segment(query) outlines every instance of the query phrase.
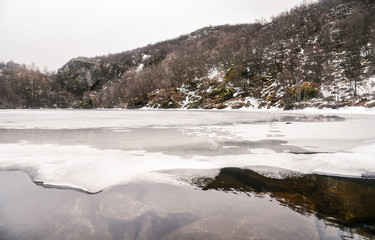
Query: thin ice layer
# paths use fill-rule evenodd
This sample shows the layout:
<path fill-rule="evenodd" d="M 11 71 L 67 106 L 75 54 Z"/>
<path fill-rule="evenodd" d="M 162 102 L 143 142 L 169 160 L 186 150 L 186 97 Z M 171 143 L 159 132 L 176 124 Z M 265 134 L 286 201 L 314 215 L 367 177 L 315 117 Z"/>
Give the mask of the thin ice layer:
<path fill-rule="evenodd" d="M 86 146 L 66 146 L 48 145 L 18 144 L 0 144 L 0 150 L 1 154 L 0 165 L 3 169 L 33 169 L 35 173 L 34 180 L 41 181 L 47 184 L 69 186 L 86 190 L 90 192 L 96 192 L 117 184 L 140 180 L 146 180 L 173 183 L 173 178 L 168 178 L 168 175 L 154 172 L 156 171 L 182 169 L 215 169 L 228 167 L 264 166 L 281 168 L 304 173 L 320 173 L 332 175 L 338 175 L 359 177 L 364 176 L 375 176 L 375 169 L 374 154 L 375 144 L 355 148 L 348 152 L 344 152 L 329 154 L 324 153 L 320 154 L 306 155 L 286 153 L 252 153 L 241 155 L 226 155 L 217 157 L 197 156 L 186 158 L 158 153 L 149 153 L 141 151 L 100 150 Z"/>

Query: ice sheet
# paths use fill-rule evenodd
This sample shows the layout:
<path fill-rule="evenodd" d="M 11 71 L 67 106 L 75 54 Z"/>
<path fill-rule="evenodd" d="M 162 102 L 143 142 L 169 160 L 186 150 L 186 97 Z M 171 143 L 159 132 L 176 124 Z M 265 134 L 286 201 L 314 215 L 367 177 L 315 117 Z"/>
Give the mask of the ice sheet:
<path fill-rule="evenodd" d="M 155 171 L 183 169 L 216 169 L 226 167 L 268 166 L 271 172 L 274 167 L 305 173 L 321 173 L 331 175 L 336 175 L 356 177 L 375 177 L 375 171 L 374 154 L 375 144 L 355 148 L 350 151 L 330 154 L 319 154 L 307 155 L 273 152 L 266 149 L 257 149 L 246 155 L 226 155 L 217 157 L 193 156 L 187 159 L 179 156 L 173 156 L 160 153 L 149 153 L 141 151 L 100 150 L 86 146 L 71 146 L 20 144 L 0 144 L 1 153 L 0 166 L 4 169 L 23 169 L 35 174 L 31 177 L 36 181 L 41 181 L 49 185 L 68 186 L 83 189 L 90 192 L 96 192 L 117 184 L 141 180 L 145 180 L 158 182 L 179 183 L 166 175 Z M 168 174 L 173 175 L 173 170 Z M 194 176 L 194 171 L 190 174 Z"/>
<path fill-rule="evenodd" d="M 278 117 L 293 115 L 358 115 L 375 116 L 375 109 L 370 109 L 359 107 L 354 108 L 345 108 L 338 110 L 327 109 L 319 110 L 321 109 L 308 108 L 303 110 L 289 111 L 283 111 L 279 109 L 261 110 L 250 109 L 230 110 L 129 110 L 124 110 L 120 109 L 112 110 L 63 110 L 59 109 L 31 110 L 0 110 L 0 129 L 32 129 L 36 128 L 43 129 L 77 129 L 100 128 L 114 128 L 121 129 L 125 128 L 144 127 L 195 126 L 225 124 L 243 122 L 263 121 Z"/>
<path fill-rule="evenodd" d="M 19 169 L 28 172 L 35 181 L 41 181 L 46 184 L 68 186 L 83 189 L 90 192 L 97 192 L 117 184 L 141 180 L 182 184 L 178 177 L 185 168 L 191 175 L 204 174 L 204 169 L 209 170 L 227 167 L 251 167 L 278 171 L 284 169 L 304 173 L 314 173 L 358 177 L 375 177 L 375 131 L 373 127 L 375 116 L 369 115 L 344 115 L 345 121 L 315 122 L 312 117 L 302 122 L 299 114 L 297 118 L 290 117 L 292 113 L 265 112 L 197 111 L 75 111 L 45 110 L 22 111 L 0 111 L 0 170 L 1 169 Z M 45 135 L 34 135 L 33 129 L 60 129 L 69 128 L 78 131 L 88 126 L 92 128 L 109 128 L 105 131 L 117 134 L 113 144 L 102 139 L 95 142 L 95 138 L 102 138 L 107 135 L 97 135 L 96 131 L 91 132 L 84 138 L 74 141 L 58 141 L 54 138 L 49 138 L 50 131 L 45 130 Z M 22 129 L 30 134 L 11 138 L 13 129 Z M 157 141 L 158 137 L 152 129 L 158 129 L 161 141 Z M 139 137 L 135 133 L 134 128 L 141 129 Z M 69 134 L 56 137 L 69 138 Z M 6 135 L 1 129 L 8 129 Z M 142 139 L 149 139 L 141 145 Z"/>

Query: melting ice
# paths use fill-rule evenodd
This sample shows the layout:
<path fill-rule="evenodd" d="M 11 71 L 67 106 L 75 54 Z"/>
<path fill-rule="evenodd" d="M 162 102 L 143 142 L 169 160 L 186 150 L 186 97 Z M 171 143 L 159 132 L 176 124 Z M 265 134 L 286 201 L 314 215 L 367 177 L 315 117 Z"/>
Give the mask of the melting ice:
<path fill-rule="evenodd" d="M 4 170 L 24 170 L 35 180 L 48 185 L 66 186 L 77 188 L 92 192 L 97 192 L 112 186 L 133 181 L 148 181 L 181 184 L 198 175 L 205 176 L 218 174 L 219 169 L 226 167 L 250 168 L 265 174 L 279 173 L 282 168 L 285 172 L 312 173 L 357 177 L 375 177 L 375 130 L 373 126 L 375 119 L 374 114 L 345 114 L 338 112 L 327 114 L 323 112 L 317 113 L 307 113 L 264 111 L 207 111 L 95 110 L 91 111 L 71 110 L 5 110 L 0 112 L 0 168 Z"/>

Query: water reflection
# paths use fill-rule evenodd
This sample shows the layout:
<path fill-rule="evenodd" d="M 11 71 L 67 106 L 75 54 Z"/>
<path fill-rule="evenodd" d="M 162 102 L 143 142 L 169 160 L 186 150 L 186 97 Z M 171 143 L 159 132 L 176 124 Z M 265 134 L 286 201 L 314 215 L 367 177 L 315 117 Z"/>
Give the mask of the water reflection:
<path fill-rule="evenodd" d="M 29 240 L 56 239 L 99 239 L 103 240 L 130 239 L 209 239 L 216 240 L 239 239 L 340 239 L 348 231 L 341 231 L 333 226 L 329 226 L 314 216 L 302 215 L 273 201 L 267 194 L 262 198 L 248 198 L 245 193 L 230 194 L 220 191 L 200 191 L 188 185 L 179 186 L 141 182 L 117 186 L 97 194 L 91 195 L 69 190 L 53 189 L 48 189 L 37 186 L 32 183 L 26 174 L 19 172 L 0 172 L 0 240 L 25 239 Z"/>
<path fill-rule="evenodd" d="M 273 198 L 282 204 L 304 215 L 315 214 L 318 218 L 323 219 L 327 222 L 332 224 L 337 225 L 341 228 L 351 228 L 356 230 L 359 234 L 375 239 L 375 179 L 348 178 L 329 176 L 324 176 L 315 174 L 307 175 L 296 175 L 287 177 L 283 179 L 269 178 L 247 169 L 231 168 L 225 168 L 221 170 L 219 175 L 213 179 L 197 179 L 195 183 L 205 190 L 213 189 L 234 192 L 238 191 L 250 193 L 260 196 L 265 193 L 269 194 Z"/>

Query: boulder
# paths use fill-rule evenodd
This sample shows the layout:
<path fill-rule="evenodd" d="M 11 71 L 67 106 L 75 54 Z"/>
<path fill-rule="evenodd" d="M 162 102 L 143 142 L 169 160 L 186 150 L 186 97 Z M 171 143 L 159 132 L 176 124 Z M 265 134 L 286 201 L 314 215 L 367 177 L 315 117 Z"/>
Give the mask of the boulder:
<path fill-rule="evenodd" d="M 64 88 L 72 92 L 77 94 L 81 94 L 86 91 L 92 89 L 98 82 L 102 78 L 103 72 L 103 67 L 100 62 L 89 58 L 79 57 L 80 58 L 75 58 L 71 60 L 58 70 L 58 75 L 61 83 Z"/>

